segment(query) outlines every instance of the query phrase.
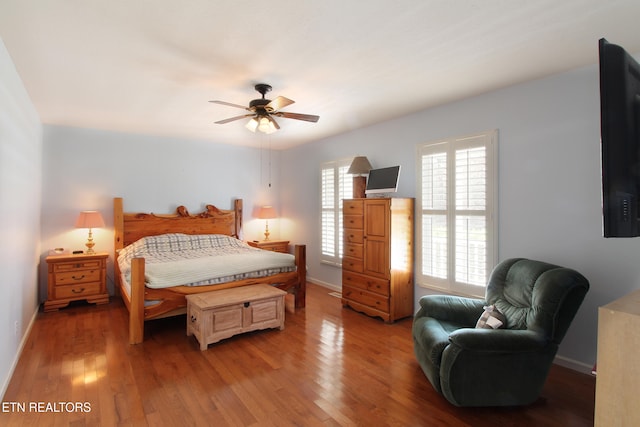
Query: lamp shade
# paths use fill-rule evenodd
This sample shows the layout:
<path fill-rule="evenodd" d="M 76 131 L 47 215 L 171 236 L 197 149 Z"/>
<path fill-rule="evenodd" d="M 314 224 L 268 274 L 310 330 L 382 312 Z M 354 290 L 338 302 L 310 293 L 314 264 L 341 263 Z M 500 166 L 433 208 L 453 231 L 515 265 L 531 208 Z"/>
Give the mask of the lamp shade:
<path fill-rule="evenodd" d="M 372 167 L 366 156 L 356 156 L 353 160 L 346 174 L 358 175 L 363 174 L 368 174 Z"/>
<path fill-rule="evenodd" d="M 96 211 L 81 211 L 76 221 L 75 226 L 77 228 L 100 228 L 106 226 L 100 212 Z"/>
<path fill-rule="evenodd" d="M 258 214 L 258 218 L 261 219 L 273 219 L 277 217 L 275 209 L 271 206 L 262 206 L 259 211 Z"/>

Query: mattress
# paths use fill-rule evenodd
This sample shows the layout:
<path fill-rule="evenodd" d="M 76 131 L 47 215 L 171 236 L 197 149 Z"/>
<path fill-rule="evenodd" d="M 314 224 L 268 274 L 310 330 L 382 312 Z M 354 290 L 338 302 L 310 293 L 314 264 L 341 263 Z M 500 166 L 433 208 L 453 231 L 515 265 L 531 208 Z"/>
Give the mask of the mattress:
<path fill-rule="evenodd" d="M 130 283 L 131 263 L 132 258 L 145 258 L 145 281 L 147 287 L 157 289 L 183 285 L 192 286 L 219 284 L 243 279 L 264 277 L 279 273 L 295 271 L 295 257 L 289 254 L 267 251 L 251 247 L 245 242 L 226 235 L 191 235 L 173 233 L 162 235 L 145 237 L 122 249 L 117 260 L 124 283 Z"/>

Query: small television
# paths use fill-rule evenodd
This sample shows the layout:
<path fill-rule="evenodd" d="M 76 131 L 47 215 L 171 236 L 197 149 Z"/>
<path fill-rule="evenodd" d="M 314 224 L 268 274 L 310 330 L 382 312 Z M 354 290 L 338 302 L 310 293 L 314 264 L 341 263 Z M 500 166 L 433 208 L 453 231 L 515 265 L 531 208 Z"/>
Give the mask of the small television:
<path fill-rule="evenodd" d="M 639 219 L 640 171 L 640 64 L 621 47 L 610 43 L 603 38 L 599 42 L 600 101 L 601 117 L 602 206 L 603 210 L 603 237 L 636 237 L 640 235 Z"/>
<path fill-rule="evenodd" d="M 365 191 L 365 194 L 371 194 L 392 193 L 397 191 L 397 188 L 400 171 L 400 166 L 392 166 L 394 167 L 389 167 L 370 170 Z"/>

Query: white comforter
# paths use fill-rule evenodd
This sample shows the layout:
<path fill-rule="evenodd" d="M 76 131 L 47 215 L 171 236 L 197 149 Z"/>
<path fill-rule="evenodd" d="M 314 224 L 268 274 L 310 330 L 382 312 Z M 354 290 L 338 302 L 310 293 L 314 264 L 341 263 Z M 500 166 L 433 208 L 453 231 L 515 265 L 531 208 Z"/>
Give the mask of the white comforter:
<path fill-rule="evenodd" d="M 249 278 L 255 278 L 295 270 L 295 259 L 293 255 L 267 251 L 251 247 L 246 243 L 232 237 L 220 235 L 201 235 L 166 234 L 158 236 L 146 237 L 124 248 L 118 256 L 119 267 L 126 281 L 129 282 L 131 265 L 131 259 L 140 257 L 145 258 L 145 277 L 146 285 L 151 288 L 162 288 L 181 285 L 195 286 L 200 285 L 222 283 Z"/>

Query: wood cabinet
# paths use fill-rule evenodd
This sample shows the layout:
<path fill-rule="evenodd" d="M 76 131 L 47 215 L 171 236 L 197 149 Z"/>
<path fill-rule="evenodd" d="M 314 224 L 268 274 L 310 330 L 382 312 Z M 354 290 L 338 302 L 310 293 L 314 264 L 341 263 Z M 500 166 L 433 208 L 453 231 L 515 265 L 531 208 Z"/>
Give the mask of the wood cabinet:
<path fill-rule="evenodd" d="M 635 393 L 640 387 L 640 364 L 638 364 L 638 353 L 640 349 L 640 289 L 628 295 L 599 308 L 598 316 L 597 374 L 596 379 L 595 426 L 640 426 L 640 412 L 637 408 L 637 397 Z"/>
<path fill-rule="evenodd" d="M 376 198 L 374 199 L 349 199 L 343 201 L 343 228 L 344 250 L 342 269 L 342 304 L 369 315 L 379 317 L 388 322 L 413 315 L 413 245 L 414 223 L 414 198 Z"/>
<path fill-rule="evenodd" d="M 53 311 L 66 306 L 72 301 L 85 300 L 91 303 L 102 304 L 110 302 L 106 287 L 106 261 L 108 257 L 108 253 L 96 253 L 94 254 L 62 255 L 52 255 L 45 258 L 48 265 L 48 296 L 44 306 L 44 311 Z"/>
<path fill-rule="evenodd" d="M 289 241 L 281 240 L 264 240 L 262 241 L 252 241 L 246 242 L 251 246 L 265 250 L 277 252 L 288 253 Z"/>

